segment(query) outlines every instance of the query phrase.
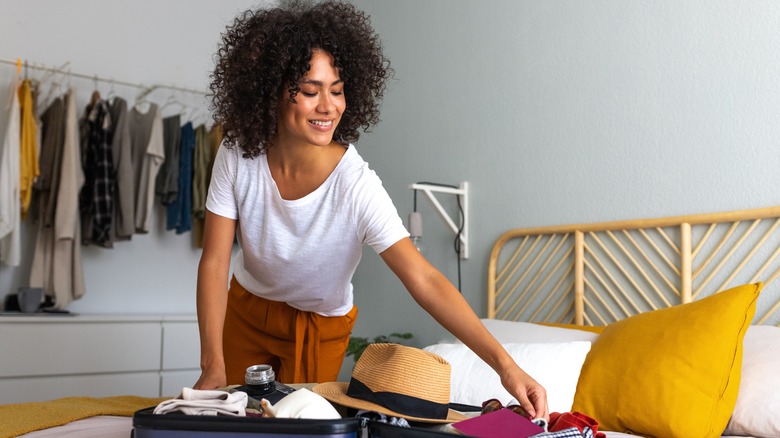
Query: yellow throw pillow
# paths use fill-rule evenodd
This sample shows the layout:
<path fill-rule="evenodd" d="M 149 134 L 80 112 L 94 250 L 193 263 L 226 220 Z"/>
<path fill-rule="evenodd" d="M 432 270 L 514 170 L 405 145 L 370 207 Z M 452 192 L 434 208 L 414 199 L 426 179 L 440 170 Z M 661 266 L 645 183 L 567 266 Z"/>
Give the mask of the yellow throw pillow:
<path fill-rule="evenodd" d="M 601 429 L 658 437 L 721 437 L 736 403 L 741 374 L 743 339 L 754 315 L 756 303 L 762 284 L 758 283 L 733 288 L 694 302 L 640 314 L 607 326 L 593 345 L 585 360 L 578 383 L 572 410 L 595 417 Z"/>
<path fill-rule="evenodd" d="M 598 334 L 602 333 L 606 326 L 589 326 L 572 324 L 562 323 L 535 322 L 535 324 L 551 327 L 555 327 L 559 328 L 579 330 L 586 331 Z"/>

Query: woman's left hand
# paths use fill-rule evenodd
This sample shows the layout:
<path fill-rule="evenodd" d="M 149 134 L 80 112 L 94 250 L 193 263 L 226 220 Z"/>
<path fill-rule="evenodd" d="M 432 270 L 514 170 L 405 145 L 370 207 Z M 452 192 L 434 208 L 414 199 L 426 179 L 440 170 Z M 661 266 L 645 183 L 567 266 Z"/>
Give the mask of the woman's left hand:
<path fill-rule="evenodd" d="M 533 419 L 538 418 L 542 418 L 549 422 L 549 408 L 548 408 L 546 391 L 542 386 L 515 364 L 509 371 L 500 374 L 501 382 L 504 387 L 510 394 L 514 396 L 520 406 L 524 408 Z"/>

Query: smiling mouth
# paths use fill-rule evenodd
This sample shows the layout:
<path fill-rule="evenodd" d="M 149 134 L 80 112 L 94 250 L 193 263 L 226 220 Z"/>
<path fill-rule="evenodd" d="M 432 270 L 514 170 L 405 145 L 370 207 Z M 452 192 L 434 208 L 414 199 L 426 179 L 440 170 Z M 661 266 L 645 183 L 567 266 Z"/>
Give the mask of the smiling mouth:
<path fill-rule="evenodd" d="M 314 124 L 312 125 L 323 127 L 327 127 L 332 126 L 333 122 L 332 120 L 325 121 L 317 120 L 310 120 L 309 123 Z"/>

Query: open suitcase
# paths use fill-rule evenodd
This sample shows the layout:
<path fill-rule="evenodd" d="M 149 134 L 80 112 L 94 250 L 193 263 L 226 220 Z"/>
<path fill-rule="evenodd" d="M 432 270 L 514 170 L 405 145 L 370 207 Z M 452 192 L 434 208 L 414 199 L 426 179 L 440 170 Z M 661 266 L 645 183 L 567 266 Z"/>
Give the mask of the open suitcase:
<path fill-rule="evenodd" d="M 155 415 L 152 407 L 134 413 L 132 438 L 184 438 L 193 437 L 236 438 L 290 438 L 297 437 L 320 438 L 440 438 L 457 436 L 452 434 L 420 427 L 401 427 L 374 421 L 367 421 L 356 418 L 348 418 L 336 420 L 318 420 L 217 416 L 194 416 L 179 414 Z M 360 433 L 365 429 L 367 434 Z"/>
<path fill-rule="evenodd" d="M 357 412 L 353 409 L 347 408 L 340 414 L 348 416 L 342 419 L 324 420 L 277 418 L 185 415 L 180 413 L 171 413 L 163 415 L 154 414 L 154 406 L 134 412 L 133 421 L 133 429 L 132 438 L 180 438 L 199 437 L 230 438 L 234 437 L 283 438 L 303 437 L 318 438 L 438 438 L 454 435 L 422 427 L 400 427 L 377 421 L 351 416 Z M 277 382 L 273 393 L 261 395 L 274 404 L 295 389 Z M 250 403 L 259 403 L 250 388 L 238 387 L 250 395 Z M 464 405 L 452 405 L 456 409 L 472 408 Z"/>

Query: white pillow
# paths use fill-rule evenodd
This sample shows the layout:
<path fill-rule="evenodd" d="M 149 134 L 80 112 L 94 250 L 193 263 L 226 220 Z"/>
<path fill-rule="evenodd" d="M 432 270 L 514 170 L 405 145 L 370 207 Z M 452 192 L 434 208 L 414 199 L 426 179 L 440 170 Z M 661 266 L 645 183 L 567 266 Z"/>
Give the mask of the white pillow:
<path fill-rule="evenodd" d="M 749 326 L 743 342 L 743 357 L 741 381 L 735 408 L 724 435 L 748 435 L 758 437 L 780 437 L 780 374 L 780 327 L 768 326 Z"/>
<path fill-rule="evenodd" d="M 582 341 L 594 342 L 598 337 L 597 333 L 583 330 L 555 327 L 526 322 L 520 322 L 489 319 L 481 319 L 481 321 L 492 335 L 502 344 L 515 343 L 546 343 L 550 342 L 555 343 L 559 342 Z"/>
<path fill-rule="evenodd" d="M 591 343 L 586 341 L 576 341 L 557 343 L 508 343 L 503 346 L 519 366 L 546 389 L 550 412 L 570 412 L 580 372 L 585 358 L 591 347 Z M 496 398 L 506 405 L 517 402 L 503 387 L 494 370 L 463 344 L 436 344 L 423 349 L 441 356 L 451 364 L 451 385 L 450 402 L 479 406 L 488 399 Z"/>

